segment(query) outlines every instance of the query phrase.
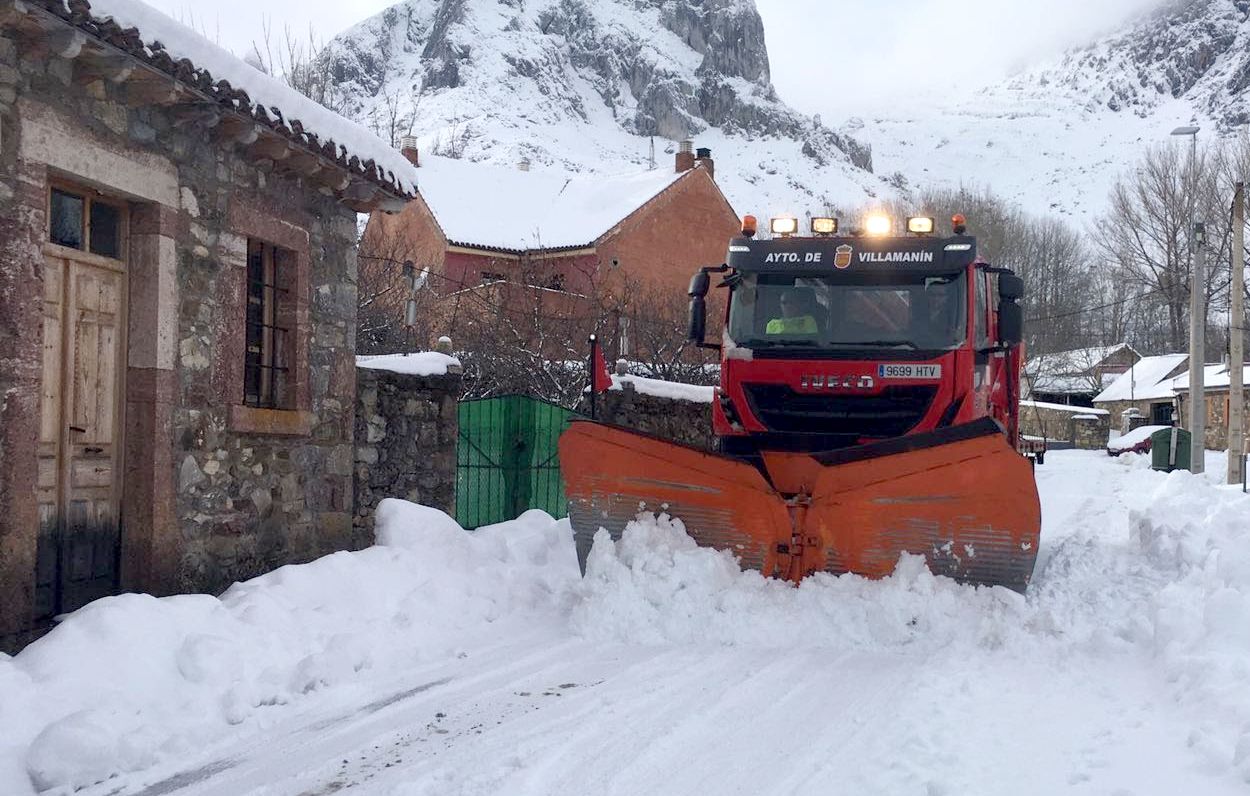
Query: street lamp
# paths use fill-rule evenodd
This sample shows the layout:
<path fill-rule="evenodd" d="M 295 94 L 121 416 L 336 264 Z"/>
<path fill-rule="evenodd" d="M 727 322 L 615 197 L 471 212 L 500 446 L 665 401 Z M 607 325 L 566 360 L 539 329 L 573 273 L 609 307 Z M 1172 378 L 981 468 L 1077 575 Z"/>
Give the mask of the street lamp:
<path fill-rule="evenodd" d="M 1206 412 L 1204 368 L 1206 306 L 1203 286 L 1205 282 L 1203 248 L 1205 233 L 1204 226 L 1196 221 L 1195 212 L 1198 187 L 1196 138 L 1200 128 L 1196 126 L 1186 126 L 1173 129 L 1171 136 L 1191 136 L 1190 173 L 1190 219 L 1191 297 L 1190 356 L 1189 366 L 1190 372 L 1189 387 L 1190 397 L 1189 428 L 1191 435 L 1191 472 L 1198 474 L 1204 472 L 1205 460 L 1205 426 Z"/>

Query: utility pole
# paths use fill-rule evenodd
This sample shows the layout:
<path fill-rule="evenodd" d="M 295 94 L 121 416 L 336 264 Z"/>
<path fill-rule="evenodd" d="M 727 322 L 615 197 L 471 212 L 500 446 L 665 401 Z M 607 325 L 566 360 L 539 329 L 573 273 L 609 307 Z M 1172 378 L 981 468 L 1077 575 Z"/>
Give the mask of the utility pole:
<path fill-rule="evenodd" d="M 1205 470 L 1205 421 L 1206 407 L 1204 378 L 1205 372 L 1205 291 L 1203 238 L 1205 231 L 1202 224 L 1197 222 L 1195 214 L 1197 193 L 1199 188 L 1196 139 L 1200 128 L 1196 126 L 1177 127 L 1170 135 L 1191 137 L 1190 167 L 1189 171 L 1191 285 L 1189 372 L 1190 405 L 1189 410 L 1189 430 L 1191 434 L 1191 473 L 1200 474 Z"/>
<path fill-rule="evenodd" d="M 1205 471 L 1205 420 L 1207 411 L 1205 389 L 1205 335 L 1206 313 L 1205 290 L 1205 229 L 1203 223 L 1195 223 L 1192 231 L 1193 269 L 1191 290 L 1190 369 L 1190 390 L 1191 473 L 1200 474 Z"/>
<path fill-rule="evenodd" d="M 1231 291 L 1229 331 L 1230 349 L 1230 382 L 1228 428 L 1228 484 L 1241 484 L 1243 477 L 1243 457 L 1245 449 L 1244 390 L 1243 384 L 1244 340 L 1246 321 L 1244 302 L 1244 262 L 1245 186 L 1243 182 L 1237 182 L 1235 188 L 1233 215 L 1233 236 L 1231 270 Z"/>

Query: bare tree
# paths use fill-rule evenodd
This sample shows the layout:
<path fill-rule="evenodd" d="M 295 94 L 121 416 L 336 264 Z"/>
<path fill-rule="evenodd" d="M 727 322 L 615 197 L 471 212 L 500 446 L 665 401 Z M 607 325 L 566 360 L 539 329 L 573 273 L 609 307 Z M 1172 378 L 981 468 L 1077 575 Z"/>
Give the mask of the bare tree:
<path fill-rule="evenodd" d="M 286 26 L 279 41 L 274 34 L 271 21 L 267 16 L 262 23 L 262 36 L 260 41 L 253 41 L 252 51 L 245 60 L 265 73 L 282 80 L 305 96 L 337 113 L 344 114 L 348 111 L 349 99 L 346 93 L 334 80 L 324 60 L 324 45 L 316 36 L 310 25 L 306 41 L 299 38 Z"/>

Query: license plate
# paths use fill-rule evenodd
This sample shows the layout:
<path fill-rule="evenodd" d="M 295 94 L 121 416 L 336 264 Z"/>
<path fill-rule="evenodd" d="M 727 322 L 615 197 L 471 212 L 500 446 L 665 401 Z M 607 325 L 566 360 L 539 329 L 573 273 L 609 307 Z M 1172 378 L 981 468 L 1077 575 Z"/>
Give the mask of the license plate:
<path fill-rule="evenodd" d="M 941 380 L 942 370 L 941 365 L 890 364 L 881 364 L 878 368 L 879 378 L 888 379 L 937 380 Z"/>

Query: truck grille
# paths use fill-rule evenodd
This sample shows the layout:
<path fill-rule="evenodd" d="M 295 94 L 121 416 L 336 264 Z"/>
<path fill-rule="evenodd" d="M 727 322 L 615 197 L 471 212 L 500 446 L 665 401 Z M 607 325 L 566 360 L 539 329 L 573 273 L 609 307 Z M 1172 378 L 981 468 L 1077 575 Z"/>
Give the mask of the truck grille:
<path fill-rule="evenodd" d="M 888 387 L 876 396 L 798 393 L 786 385 L 744 385 L 753 414 L 772 432 L 878 438 L 890 438 L 904 435 L 918 425 L 931 406 L 937 393 L 937 386 L 910 386 Z"/>

